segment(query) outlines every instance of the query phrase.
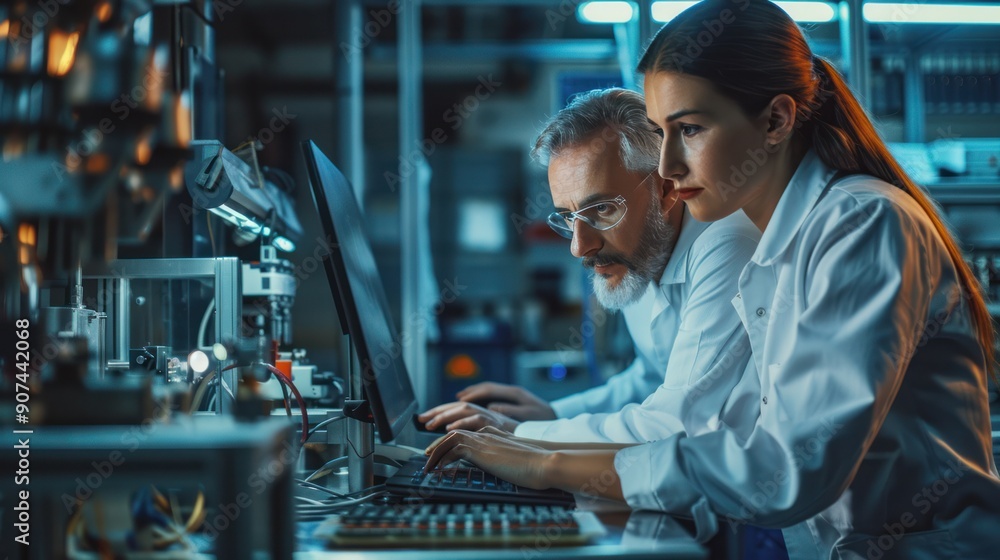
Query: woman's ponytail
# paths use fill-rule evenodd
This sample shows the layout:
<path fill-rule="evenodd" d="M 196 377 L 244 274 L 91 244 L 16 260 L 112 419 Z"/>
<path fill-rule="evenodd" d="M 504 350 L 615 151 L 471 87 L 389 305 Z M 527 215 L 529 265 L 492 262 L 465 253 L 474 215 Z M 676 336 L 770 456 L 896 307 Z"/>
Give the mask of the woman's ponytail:
<path fill-rule="evenodd" d="M 986 359 L 987 368 L 996 382 L 997 378 L 994 345 L 994 326 L 983 297 L 981 285 L 967 264 L 957 243 L 940 216 L 933 202 L 909 177 L 895 159 L 877 132 L 873 124 L 837 70 L 824 58 L 813 56 L 814 71 L 818 82 L 813 102 L 809 104 L 812 111 L 806 131 L 817 154 L 829 166 L 851 173 L 862 173 L 876 177 L 901 189 L 911 196 L 924 211 L 942 239 L 957 271 L 976 331 Z"/>

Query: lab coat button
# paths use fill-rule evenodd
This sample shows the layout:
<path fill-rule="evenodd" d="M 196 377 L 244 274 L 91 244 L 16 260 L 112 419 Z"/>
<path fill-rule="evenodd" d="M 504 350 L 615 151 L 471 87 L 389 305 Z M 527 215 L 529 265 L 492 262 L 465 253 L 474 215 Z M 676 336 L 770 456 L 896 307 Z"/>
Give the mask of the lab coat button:
<path fill-rule="evenodd" d="M 765 309 L 763 308 L 758 308 L 756 311 L 757 316 L 759 317 L 763 317 L 765 314 Z"/>
<path fill-rule="evenodd" d="M 767 398 L 765 395 L 762 399 L 763 404 L 767 405 Z"/>

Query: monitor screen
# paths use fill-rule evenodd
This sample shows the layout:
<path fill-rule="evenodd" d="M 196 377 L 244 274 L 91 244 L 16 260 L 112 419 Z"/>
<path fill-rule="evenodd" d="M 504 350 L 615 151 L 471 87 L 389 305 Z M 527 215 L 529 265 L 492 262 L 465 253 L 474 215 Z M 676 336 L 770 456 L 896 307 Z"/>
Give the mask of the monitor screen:
<path fill-rule="evenodd" d="M 331 247 L 330 254 L 323 259 L 328 278 L 341 321 L 358 354 L 364 390 L 369 401 L 380 438 L 384 443 L 393 440 L 410 421 L 418 406 L 409 376 L 403 360 L 400 338 L 390 314 L 385 292 L 365 230 L 365 224 L 353 190 L 345 177 L 312 141 L 305 141 L 303 145 L 314 200 L 317 206 L 322 227 Z"/>

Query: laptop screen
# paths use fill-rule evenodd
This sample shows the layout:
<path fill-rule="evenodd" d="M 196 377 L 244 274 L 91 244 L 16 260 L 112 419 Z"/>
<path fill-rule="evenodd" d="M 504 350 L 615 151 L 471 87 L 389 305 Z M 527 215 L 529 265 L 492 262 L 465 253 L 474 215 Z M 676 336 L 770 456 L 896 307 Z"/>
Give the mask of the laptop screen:
<path fill-rule="evenodd" d="M 365 223 L 352 188 L 346 178 L 312 141 L 305 141 L 303 145 L 314 200 L 318 210 L 321 224 L 331 247 L 330 253 L 323 260 L 342 326 L 349 335 L 358 354 L 365 393 L 371 407 L 380 438 L 384 442 L 393 441 L 410 421 L 418 406 L 409 376 L 403 360 L 403 347 L 389 311 L 385 292 L 365 230 Z"/>

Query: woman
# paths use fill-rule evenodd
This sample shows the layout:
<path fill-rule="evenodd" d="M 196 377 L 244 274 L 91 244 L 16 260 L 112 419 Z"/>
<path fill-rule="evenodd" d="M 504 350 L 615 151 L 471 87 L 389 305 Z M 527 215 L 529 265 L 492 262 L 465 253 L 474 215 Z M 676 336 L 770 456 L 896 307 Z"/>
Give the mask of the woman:
<path fill-rule="evenodd" d="M 671 180 L 697 220 L 716 220 L 741 209 L 764 232 L 756 253 L 744 270 L 733 303 L 749 335 L 754 358 L 729 402 L 758 401 L 759 413 L 753 418 L 722 411 L 718 430 L 696 436 L 679 434 L 655 443 L 632 447 L 559 450 L 494 432 L 450 434 L 432 450 L 429 466 L 464 458 L 519 484 L 593 493 L 627 501 L 630 506 L 692 515 L 703 528 L 719 519 L 782 529 L 790 558 L 992 558 L 1000 544 L 1000 486 L 991 449 L 987 375 L 993 363 L 992 325 L 976 282 L 931 202 L 898 166 L 838 73 L 823 59 L 813 56 L 797 25 L 776 5 L 758 0 L 708 0 L 685 11 L 657 34 L 641 61 L 649 120 L 663 134 L 659 174 Z"/>

